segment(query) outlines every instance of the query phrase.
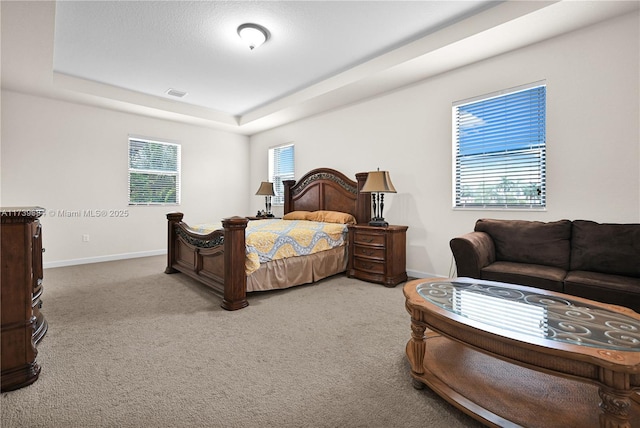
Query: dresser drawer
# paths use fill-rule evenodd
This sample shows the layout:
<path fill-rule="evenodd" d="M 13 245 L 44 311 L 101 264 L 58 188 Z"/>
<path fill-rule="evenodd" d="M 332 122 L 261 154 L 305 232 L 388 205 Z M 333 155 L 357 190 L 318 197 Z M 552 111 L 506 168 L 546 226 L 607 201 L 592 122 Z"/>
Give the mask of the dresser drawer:
<path fill-rule="evenodd" d="M 353 260 L 353 268 L 356 270 L 365 271 L 370 273 L 381 274 L 385 274 L 385 261 L 380 259 L 380 261 L 361 258 L 356 256 Z"/>
<path fill-rule="evenodd" d="M 356 244 L 354 247 L 354 256 L 357 257 L 361 256 L 365 257 L 369 257 L 374 259 L 385 260 L 385 249 L 382 247 L 377 247 L 360 245 Z"/>
<path fill-rule="evenodd" d="M 364 231 L 356 231 L 354 234 L 354 242 L 355 244 L 380 246 L 384 247 L 385 243 L 385 236 L 384 234 L 368 232 Z"/>

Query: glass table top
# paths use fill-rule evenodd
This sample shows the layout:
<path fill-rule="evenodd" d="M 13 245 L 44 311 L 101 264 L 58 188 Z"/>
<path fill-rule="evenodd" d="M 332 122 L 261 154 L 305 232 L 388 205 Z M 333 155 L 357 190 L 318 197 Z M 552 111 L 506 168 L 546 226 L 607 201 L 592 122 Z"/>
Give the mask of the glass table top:
<path fill-rule="evenodd" d="M 426 300 L 448 311 L 479 322 L 511 332 L 517 332 L 540 338 L 573 344 L 607 349 L 640 352 L 640 321 L 624 314 L 599 307 L 595 305 L 591 306 L 566 298 L 510 288 L 509 284 L 466 278 L 458 278 L 452 281 L 436 282 L 425 282 L 417 285 L 417 293 Z"/>

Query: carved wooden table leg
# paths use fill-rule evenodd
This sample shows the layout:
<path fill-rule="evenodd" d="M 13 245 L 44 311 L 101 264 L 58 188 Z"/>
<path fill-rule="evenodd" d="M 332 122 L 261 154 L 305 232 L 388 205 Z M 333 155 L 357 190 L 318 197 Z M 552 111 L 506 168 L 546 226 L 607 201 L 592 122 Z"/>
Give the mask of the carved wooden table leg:
<path fill-rule="evenodd" d="M 600 386 L 598 392 L 601 399 L 599 420 L 601 428 L 631 428 L 630 419 L 631 396 L 633 392 L 630 388 L 630 380 L 628 374 L 618 373 L 601 368 L 600 379 L 604 385 Z"/>
<path fill-rule="evenodd" d="M 406 353 L 411 366 L 412 374 L 419 376 L 425 373 L 423 364 L 426 346 L 425 339 L 425 333 L 426 325 L 421 320 L 414 318 L 420 316 L 417 310 L 416 313 L 412 313 L 411 322 L 411 328 L 412 332 L 410 341 L 407 344 Z M 414 377 L 413 380 L 413 386 L 417 389 L 422 389 L 425 385 Z"/>

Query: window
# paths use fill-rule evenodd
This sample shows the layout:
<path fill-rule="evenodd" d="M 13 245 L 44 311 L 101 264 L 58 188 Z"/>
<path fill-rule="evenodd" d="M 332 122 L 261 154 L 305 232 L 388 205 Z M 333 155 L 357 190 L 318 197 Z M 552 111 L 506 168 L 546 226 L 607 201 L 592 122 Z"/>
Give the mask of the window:
<path fill-rule="evenodd" d="M 546 204 L 546 88 L 544 81 L 453 104 L 454 150 L 454 208 L 544 208 Z"/>
<path fill-rule="evenodd" d="M 283 180 L 294 180 L 294 144 L 289 144 L 269 149 L 269 175 L 270 181 L 274 183 L 274 189 L 275 195 L 272 199 L 272 205 L 284 205 L 284 191 Z"/>
<path fill-rule="evenodd" d="M 180 204 L 180 156 L 181 148 L 179 144 L 129 137 L 129 205 L 151 205 Z"/>

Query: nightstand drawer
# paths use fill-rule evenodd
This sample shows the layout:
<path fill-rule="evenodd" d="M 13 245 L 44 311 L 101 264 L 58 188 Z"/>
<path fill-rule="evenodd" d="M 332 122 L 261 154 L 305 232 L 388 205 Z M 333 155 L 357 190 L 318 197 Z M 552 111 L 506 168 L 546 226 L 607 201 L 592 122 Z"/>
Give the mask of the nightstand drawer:
<path fill-rule="evenodd" d="M 386 253 L 384 247 L 376 247 L 360 245 L 356 244 L 354 247 L 354 257 L 362 256 L 381 260 L 385 260 Z"/>
<path fill-rule="evenodd" d="M 354 242 L 356 245 L 359 244 L 380 246 L 384 247 L 386 238 L 384 234 L 358 231 L 354 233 Z"/>
<path fill-rule="evenodd" d="M 384 275 L 385 273 L 385 264 L 384 260 L 379 261 L 361 258 L 356 256 L 353 260 L 353 268 L 356 270 L 365 271 L 371 273 L 379 274 Z"/>

